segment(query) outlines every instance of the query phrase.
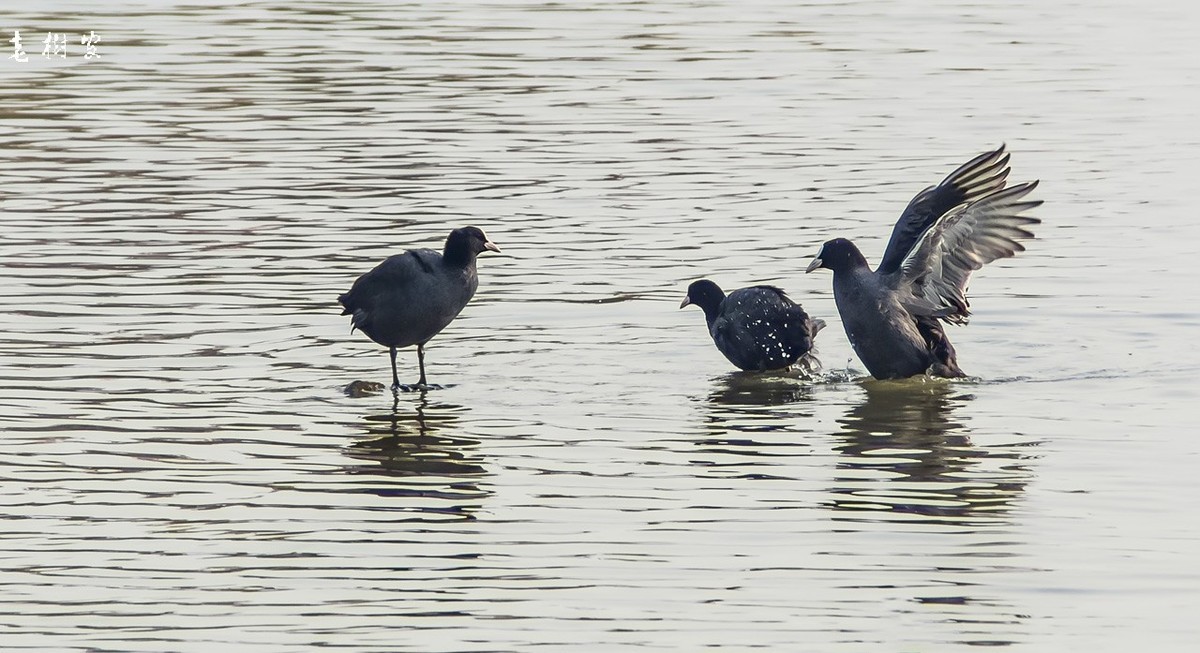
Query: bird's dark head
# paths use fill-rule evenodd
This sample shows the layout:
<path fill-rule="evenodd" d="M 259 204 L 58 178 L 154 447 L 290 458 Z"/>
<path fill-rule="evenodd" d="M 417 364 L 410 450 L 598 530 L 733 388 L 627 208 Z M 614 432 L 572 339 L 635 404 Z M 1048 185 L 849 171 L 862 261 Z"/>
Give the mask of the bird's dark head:
<path fill-rule="evenodd" d="M 836 238 L 823 244 L 817 255 L 806 269 L 806 274 L 820 268 L 829 269 L 834 272 L 845 271 L 867 266 L 866 260 L 856 246 L 850 241 L 844 238 Z"/>
<path fill-rule="evenodd" d="M 447 238 L 443 256 L 453 262 L 464 264 L 474 260 L 477 255 L 486 250 L 500 253 L 500 249 L 488 239 L 486 235 L 481 229 L 471 226 L 454 229 Z"/>
<path fill-rule="evenodd" d="M 710 280 L 704 279 L 690 283 L 686 296 L 680 305 L 681 309 L 689 305 L 696 305 L 703 309 L 706 315 L 715 313 L 721 303 L 725 299 L 725 294 L 719 286 Z"/>

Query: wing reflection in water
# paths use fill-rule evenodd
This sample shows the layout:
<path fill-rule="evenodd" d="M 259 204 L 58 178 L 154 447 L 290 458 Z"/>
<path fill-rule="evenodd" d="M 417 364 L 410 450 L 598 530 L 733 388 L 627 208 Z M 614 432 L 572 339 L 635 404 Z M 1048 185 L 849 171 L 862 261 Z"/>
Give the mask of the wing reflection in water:
<path fill-rule="evenodd" d="M 348 470 L 353 474 L 389 476 L 387 483 L 374 483 L 361 489 L 381 496 L 432 499 L 430 503 L 422 502 L 420 510 L 444 514 L 452 513 L 469 518 L 480 508 L 480 501 L 491 493 L 478 485 L 477 480 L 489 474 L 477 450 L 478 440 L 452 435 L 462 407 L 443 403 L 430 403 L 426 393 L 422 392 L 412 404 L 401 404 L 399 397 L 395 399 L 390 412 L 365 416 L 365 426 L 369 439 L 356 442 L 348 447 L 347 454 L 354 458 L 374 463 L 352 467 Z"/>
<path fill-rule="evenodd" d="M 979 447 L 970 442 L 970 430 L 955 416 L 974 398 L 947 381 L 912 380 L 901 382 L 866 381 L 863 386 L 867 396 L 841 419 L 842 432 L 834 436 L 843 439 L 835 480 L 833 508 L 850 511 L 870 511 L 876 514 L 862 519 L 962 524 L 992 524 L 1005 522 L 1008 509 L 1033 475 L 1023 461 L 1028 457 L 1020 448 L 1024 443 L 1005 443 L 992 447 Z"/>

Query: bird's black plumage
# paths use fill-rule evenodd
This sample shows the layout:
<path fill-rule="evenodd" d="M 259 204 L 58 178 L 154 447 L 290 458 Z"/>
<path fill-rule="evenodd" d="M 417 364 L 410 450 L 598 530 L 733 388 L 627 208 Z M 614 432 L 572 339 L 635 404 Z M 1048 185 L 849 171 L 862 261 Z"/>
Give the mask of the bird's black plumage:
<path fill-rule="evenodd" d="M 692 283 L 680 307 L 695 304 L 703 310 L 710 333 L 717 347 L 731 363 L 743 370 L 770 370 L 786 368 L 800 360 L 812 369 L 820 365 L 811 354 L 815 335 L 825 325 L 824 321 L 812 319 L 779 288 L 762 285 L 735 290 L 727 296 L 714 282 L 704 279 Z"/>
<path fill-rule="evenodd" d="M 834 296 L 846 333 L 857 355 L 875 378 L 904 378 L 925 373 L 948 377 L 964 376 L 941 323 L 965 324 L 970 314 L 966 293 L 970 275 L 987 263 L 1025 250 L 1019 240 L 1033 237 L 1027 228 L 1041 221 L 1022 214 L 1043 202 L 1023 198 L 1037 187 L 1037 181 L 1006 187 L 1009 157 L 1003 145 L 996 150 L 979 155 L 952 172 L 940 184 L 924 189 L 913 198 L 897 223 L 877 269 L 872 271 L 857 246 L 842 237 L 825 242 L 807 272 L 823 267 L 833 271 Z"/>
<path fill-rule="evenodd" d="M 419 387 L 426 387 L 423 347 L 461 312 L 477 289 L 476 257 L 484 250 L 500 251 L 479 228 L 465 227 L 450 232 L 441 253 L 428 249 L 411 250 L 389 257 L 372 270 L 358 278 L 349 291 L 339 296 L 338 300 L 344 308 L 342 314 L 351 316 L 352 330 L 359 329 L 375 342 L 389 348 L 393 375 L 393 388 L 400 388 L 395 362 L 397 349 L 417 345 L 420 371 Z"/>

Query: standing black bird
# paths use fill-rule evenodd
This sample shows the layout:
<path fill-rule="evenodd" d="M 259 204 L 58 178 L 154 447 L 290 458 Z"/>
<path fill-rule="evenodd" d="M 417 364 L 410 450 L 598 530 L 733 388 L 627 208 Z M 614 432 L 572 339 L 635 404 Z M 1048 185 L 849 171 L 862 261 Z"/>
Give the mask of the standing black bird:
<path fill-rule="evenodd" d="M 396 349 L 417 345 L 420 376 L 416 389 L 427 389 L 423 346 L 448 325 L 466 305 L 477 289 L 476 256 L 485 250 L 500 252 L 481 229 L 465 226 L 449 233 L 442 254 L 430 249 L 418 249 L 391 256 L 355 281 L 351 289 L 337 298 L 344 308 L 342 315 L 351 315 L 352 330 L 359 329 L 375 342 L 389 348 L 393 378 L 393 389 L 401 389 L 396 369 Z"/>
<path fill-rule="evenodd" d="M 833 271 L 834 296 L 849 342 L 872 375 L 879 379 L 904 378 L 924 373 L 947 377 L 966 376 L 957 363 L 955 351 L 944 332 L 942 322 L 965 324 L 970 314 L 966 293 L 971 273 L 996 259 L 1012 256 L 1025 249 L 1017 240 L 1033 237 L 1026 228 L 1041 221 L 1021 214 L 1043 203 L 1023 200 L 1039 183 L 1035 181 L 1006 188 L 1009 157 L 1002 146 L 997 150 L 979 155 L 949 174 L 940 184 L 924 189 L 913 198 L 897 223 L 877 269 L 873 272 L 856 246 L 842 237 L 825 242 L 806 272 L 825 267 Z"/>
<path fill-rule="evenodd" d="M 816 333 L 825 326 L 824 321 L 811 318 L 779 288 L 762 285 L 735 290 L 727 296 L 714 282 L 706 279 L 692 282 L 679 308 L 694 304 L 703 309 L 710 334 L 718 348 L 730 362 L 742 370 L 759 371 L 786 368 L 800 360 L 810 370 L 819 368 L 819 362 L 810 353 Z"/>

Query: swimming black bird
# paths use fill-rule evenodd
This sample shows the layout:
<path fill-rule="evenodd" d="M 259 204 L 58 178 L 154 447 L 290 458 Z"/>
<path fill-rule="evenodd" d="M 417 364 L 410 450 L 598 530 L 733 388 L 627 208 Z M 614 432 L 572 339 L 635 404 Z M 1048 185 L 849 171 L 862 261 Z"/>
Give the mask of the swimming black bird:
<path fill-rule="evenodd" d="M 715 282 L 706 279 L 692 282 L 679 308 L 694 304 L 703 309 L 710 333 L 717 347 L 728 360 L 742 370 L 755 371 L 782 369 L 800 361 L 811 371 L 819 368 L 820 364 L 811 353 L 815 336 L 825 325 L 824 321 L 811 318 L 779 288 L 762 285 L 735 290 L 727 296 Z"/>
<path fill-rule="evenodd" d="M 378 344 L 389 348 L 393 378 L 393 389 L 406 388 L 399 383 L 396 367 L 397 349 L 416 344 L 420 373 L 417 389 L 427 389 L 423 346 L 442 330 L 462 311 L 477 289 L 476 256 L 486 250 L 500 252 L 481 229 L 465 226 L 449 233 L 442 254 L 430 249 L 414 249 L 388 258 L 372 270 L 358 278 L 349 291 L 339 296 L 338 300 L 344 308 L 342 315 L 351 315 L 352 333 L 356 327 Z"/>
<path fill-rule="evenodd" d="M 825 267 L 833 271 L 834 296 L 849 342 L 872 376 L 881 379 L 904 378 L 926 373 L 946 377 L 966 376 L 957 363 L 955 351 L 944 332 L 942 322 L 965 324 L 970 314 L 966 293 L 971 273 L 998 258 L 1010 257 L 1025 249 L 1017 240 L 1033 237 L 1026 228 L 1041 221 L 1021 214 L 1042 204 L 1040 200 L 1023 200 L 1037 186 L 1037 181 L 1006 187 L 1009 157 L 1003 146 L 975 157 L 946 177 L 940 184 L 924 189 L 913 198 L 898 221 L 877 270 L 872 271 L 856 246 L 842 237 L 825 242 L 806 272 Z"/>

